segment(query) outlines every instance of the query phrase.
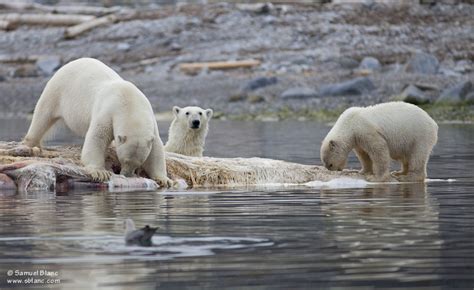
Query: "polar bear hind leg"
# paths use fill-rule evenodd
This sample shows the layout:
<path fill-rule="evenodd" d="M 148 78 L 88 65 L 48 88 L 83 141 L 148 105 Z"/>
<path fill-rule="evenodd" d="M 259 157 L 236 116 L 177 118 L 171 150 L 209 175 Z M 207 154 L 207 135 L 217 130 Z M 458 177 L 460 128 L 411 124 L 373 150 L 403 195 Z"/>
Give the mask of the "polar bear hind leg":
<path fill-rule="evenodd" d="M 422 146 L 418 146 L 412 153 L 408 162 L 408 169 L 406 175 L 398 175 L 397 180 L 404 182 L 423 182 L 427 176 L 426 169 L 429 158 L 430 152 L 426 147 Z"/>
<path fill-rule="evenodd" d="M 396 171 L 392 172 L 392 175 L 396 177 L 403 175 L 407 175 L 409 170 L 409 164 L 407 160 L 405 159 L 401 159 L 403 160 L 399 160 L 401 164 L 401 168 L 402 167 L 400 171 Z"/>
<path fill-rule="evenodd" d="M 27 134 L 23 140 L 24 144 L 30 147 L 41 147 L 41 142 L 43 138 L 46 133 L 59 119 L 55 114 L 52 109 L 51 99 L 55 99 L 54 96 L 51 96 L 51 88 L 47 86 L 41 96 L 39 101 L 35 108 L 35 111 Z"/>

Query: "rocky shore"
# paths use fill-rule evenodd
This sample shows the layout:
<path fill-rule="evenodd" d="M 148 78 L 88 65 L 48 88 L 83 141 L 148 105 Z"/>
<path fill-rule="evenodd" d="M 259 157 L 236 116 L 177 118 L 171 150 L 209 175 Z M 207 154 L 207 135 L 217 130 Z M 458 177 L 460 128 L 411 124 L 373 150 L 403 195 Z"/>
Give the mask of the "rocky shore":
<path fill-rule="evenodd" d="M 217 118 L 257 119 L 274 120 L 285 118 L 308 119 L 333 119 L 344 109 L 351 106 L 366 105 L 393 100 L 403 100 L 417 104 L 428 110 L 438 120 L 474 121 L 474 16 L 474 4 L 389 6 L 380 4 L 341 5 L 272 5 L 258 9 L 249 9 L 235 4 L 219 3 L 215 4 L 192 4 L 154 8 L 156 13 L 148 17 L 152 11 L 141 11 L 143 18 L 118 21 L 110 25 L 102 26 L 71 39 L 64 38 L 64 27 L 40 26 L 22 26 L 10 31 L 0 31 L 0 116 L 30 115 L 45 84 L 57 68 L 69 61 L 81 57 L 95 57 L 116 69 L 123 77 L 132 81 L 148 96 L 157 113 L 170 112 L 173 105 L 183 106 L 194 105 L 213 108 Z M 180 68 L 181 63 L 246 60 L 259 60 L 259 66 L 222 70 L 206 69 L 187 71 Z"/>

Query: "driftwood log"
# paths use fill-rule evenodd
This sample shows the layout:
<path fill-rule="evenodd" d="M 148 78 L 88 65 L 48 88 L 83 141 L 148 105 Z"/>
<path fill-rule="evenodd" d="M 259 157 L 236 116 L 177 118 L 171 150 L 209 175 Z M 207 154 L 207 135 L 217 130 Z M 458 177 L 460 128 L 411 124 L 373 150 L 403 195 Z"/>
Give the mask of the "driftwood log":
<path fill-rule="evenodd" d="M 117 21 L 117 17 L 115 15 L 111 14 L 106 16 L 90 20 L 90 21 L 83 22 L 73 26 L 66 29 L 64 34 L 65 38 L 73 38 L 85 32 L 93 29 L 97 27 L 113 23 Z"/>
<path fill-rule="evenodd" d="M 95 16 L 88 15 L 74 14 L 38 14 L 30 13 L 26 14 L 22 13 L 10 13 L 6 14 L 0 14 L 0 20 L 8 22 L 14 25 L 22 24 L 33 25 L 48 25 L 65 26 L 74 25 L 95 19 Z"/>
<path fill-rule="evenodd" d="M 352 171 L 333 172 L 319 166 L 313 166 L 262 158 L 229 158 L 191 157 L 166 152 L 166 158 L 168 174 L 172 179 L 183 180 L 189 187 L 221 187 L 252 186 L 276 184 L 302 184 L 313 181 L 327 181 L 337 178 L 344 177 L 363 178 L 359 174 Z M 80 146 L 59 146 L 33 150 L 17 142 L 0 142 L 0 188 L 8 188 L 13 183 L 5 181 L 9 178 L 15 183 L 19 190 L 27 191 L 32 190 L 67 190 L 79 185 L 91 188 L 110 189 L 115 187 L 122 188 L 145 188 L 156 189 L 156 184 L 146 178 L 120 178 L 116 174 L 110 183 L 95 184 L 80 162 Z M 106 160 L 106 168 L 117 173 L 120 171 L 120 166 L 114 150 L 110 148 L 107 153 Z"/>
<path fill-rule="evenodd" d="M 183 72 L 187 72 L 192 73 L 203 69 L 216 70 L 221 70 L 241 68 L 251 68 L 260 65 L 261 62 L 258 60 L 249 59 L 251 60 L 230 61 L 208 62 L 184 63 L 180 64 L 179 67 Z"/>

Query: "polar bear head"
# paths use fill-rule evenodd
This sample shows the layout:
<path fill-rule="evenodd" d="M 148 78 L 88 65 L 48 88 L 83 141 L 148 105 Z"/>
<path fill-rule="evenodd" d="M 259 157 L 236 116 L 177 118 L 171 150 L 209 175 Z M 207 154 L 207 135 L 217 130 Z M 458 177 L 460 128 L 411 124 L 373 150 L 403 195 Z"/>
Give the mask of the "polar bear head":
<path fill-rule="evenodd" d="M 140 168 L 149 156 L 152 149 L 155 136 L 150 134 L 149 136 L 135 135 L 116 135 L 115 141 L 117 156 L 120 162 L 121 166 L 121 170 L 120 174 L 129 177 L 134 176 L 136 169 Z"/>
<path fill-rule="evenodd" d="M 330 139 L 329 140 L 325 139 L 322 144 L 320 152 L 321 159 L 323 163 L 326 168 L 332 171 L 339 171 L 343 170 L 346 165 L 347 161 L 347 156 L 348 156 L 345 144 L 341 141 Z"/>
<path fill-rule="evenodd" d="M 213 111 L 212 109 L 203 109 L 199 107 L 194 106 L 190 106 L 182 108 L 177 106 L 173 106 L 173 112 L 175 117 L 174 122 L 178 122 L 181 126 L 185 126 L 190 129 L 198 131 L 203 129 L 206 130 L 209 121 L 212 117 Z"/>

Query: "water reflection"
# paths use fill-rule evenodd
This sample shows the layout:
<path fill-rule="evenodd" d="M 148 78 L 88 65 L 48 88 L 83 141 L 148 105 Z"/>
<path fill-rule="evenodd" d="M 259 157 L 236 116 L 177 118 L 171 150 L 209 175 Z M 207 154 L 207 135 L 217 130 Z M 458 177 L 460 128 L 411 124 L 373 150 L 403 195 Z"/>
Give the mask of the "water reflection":
<path fill-rule="evenodd" d="M 62 280 L 60 287 L 94 288 L 108 286 L 119 289 L 164 287 L 183 288 L 298 288 L 325 289 L 330 287 L 367 289 L 395 286 L 402 288 L 472 288 L 474 284 L 473 272 L 474 258 L 474 220 L 472 216 L 474 185 L 472 177 L 474 130 L 472 126 L 442 125 L 440 131 L 440 139 L 430 162 L 429 175 L 433 178 L 457 178 L 455 182 L 438 181 L 425 184 L 398 184 L 370 185 L 359 188 L 264 187 L 218 191 L 135 192 L 131 193 L 79 192 L 56 194 L 38 192 L 27 194 L 0 193 L 0 274 L 12 269 L 30 270 L 45 269 L 58 271 Z M 311 164 L 319 163 L 318 146 L 329 127 L 314 123 L 285 122 L 263 123 L 215 121 L 211 126 L 206 154 L 214 156 L 263 156 Z M 132 217 L 138 225 L 148 224 L 160 227 L 156 241 L 158 246 L 150 252 L 127 248 L 122 245 L 123 219 Z M 3 126 L 0 135 L 1 140 L 20 139 L 28 127 L 28 121 Z M 213 249 L 198 256 L 191 254 L 204 247 Z M 8 287 L 5 276 L 1 274 L 0 288 Z M 352 158 L 350 166 L 357 168 L 359 163 Z"/>

